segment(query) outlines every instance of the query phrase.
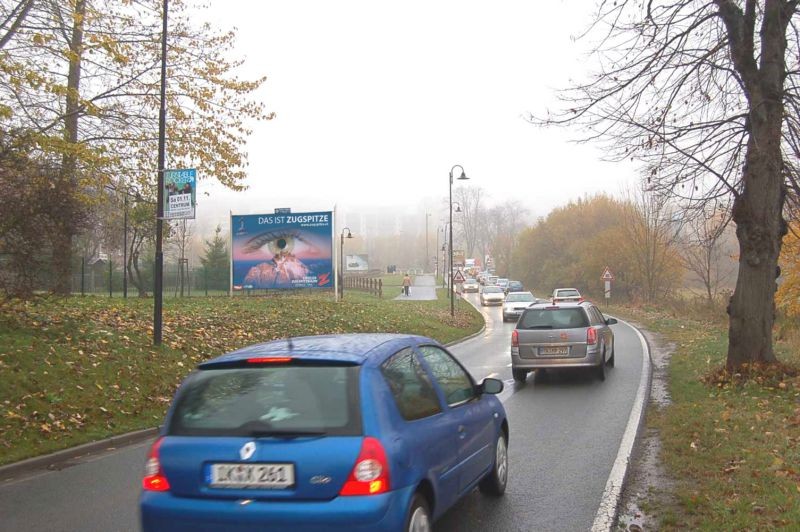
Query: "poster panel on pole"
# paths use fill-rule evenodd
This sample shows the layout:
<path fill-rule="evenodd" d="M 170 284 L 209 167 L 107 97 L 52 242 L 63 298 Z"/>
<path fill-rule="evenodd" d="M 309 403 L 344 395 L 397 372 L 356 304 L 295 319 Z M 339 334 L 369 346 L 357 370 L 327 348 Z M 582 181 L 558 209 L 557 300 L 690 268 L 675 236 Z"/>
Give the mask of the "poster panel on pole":
<path fill-rule="evenodd" d="M 196 192 L 196 169 L 175 169 L 175 170 L 164 170 L 164 219 L 195 219 Z"/>
<path fill-rule="evenodd" d="M 287 214 L 231 215 L 232 251 L 232 291 L 262 289 L 331 288 L 334 282 L 332 225 L 333 221 L 332 211 Z"/>
<path fill-rule="evenodd" d="M 369 262 L 367 254 L 355 254 L 353 255 L 345 255 L 345 271 L 369 271 Z"/>

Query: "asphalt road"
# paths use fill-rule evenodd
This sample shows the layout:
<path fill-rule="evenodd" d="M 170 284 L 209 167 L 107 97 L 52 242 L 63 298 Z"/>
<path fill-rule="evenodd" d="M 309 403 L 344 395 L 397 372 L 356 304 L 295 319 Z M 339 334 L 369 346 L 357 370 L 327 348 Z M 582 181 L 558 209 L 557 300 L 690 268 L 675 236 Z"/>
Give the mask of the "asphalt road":
<path fill-rule="evenodd" d="M 498 499 L 486 497 L 476 491 L 466 497 L 436 523 L 436 531 L 571 531 L 588 530 L 593 523 L 628 420 L 643 368 L 641 342 L 633 329 L 623 324 L 612 326 L 615 334 L 615 368 L 608 368 L 605 382 L 597 381 L 589 372 L 570 370 L 550 371 L 545 379 L 530 373 L 525 385 L 516 385 L 511 377 L 510 358 L 510 336 L 515 324 L 502 322 L 501 307 L 480 307 L 476 293 L 466 297 L 482 310 L 487 326 L 483 336 L 454 347 L 453 351 L 478 379 L 493 374 L 505 381 L 507 389 L 502 396 L 509 420 L 509 481 L 505 496 Z"/>
<path fill-rule="evenodd" d="M 616 338 L 616 367 L 608 370 L 606 382 L 600 382 L 585 373 L 572 371 L 551 372 L 546 380 L 529 375 L 526 385 L 514 385 L 509 364 L 510 335 L 514 325 L 502 323 L 500 307 L 481 308 L 487 323 L 484 334 L 450 349 L 478 380 L 490 375 L 504 380 L 507 386 L 501 396 L 508 413 L 510 425 L 510 473 L 506 495 L 498 499 L 485 497 L 476 491 L 468 496 L 436 523 L 436 531 L 540 531 L 586 530 L 591 527 L 626 425 L 642 370 L 641 344 L 632 328 L 622 324 L 614 326 Z M 0 484 L 0 531 L 132 531 L 138 529 L 137 501 L 144 461 L 150 442 L 145 442 L 83 459 L 60 471 L 43 471 L 27 477 Z M 467 298 L 477 304 L 477 295 L 469 294 Z"/>

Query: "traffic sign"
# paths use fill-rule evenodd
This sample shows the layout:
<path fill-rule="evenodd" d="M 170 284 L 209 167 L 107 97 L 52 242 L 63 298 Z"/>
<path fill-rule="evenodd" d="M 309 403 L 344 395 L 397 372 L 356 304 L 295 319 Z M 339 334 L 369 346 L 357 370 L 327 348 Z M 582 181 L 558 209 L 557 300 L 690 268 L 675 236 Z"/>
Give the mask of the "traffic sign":
<path fill-rule="evenodd" d="M 615 279 L 613 274 L 608 266 L 606 266 L 602 274 L 601 279 L 601 280 L 606 281 L 612 281 Z"/>
<path fill-rule="evenodd" d="M 454 275 L 453 279 L 455 283 L 463 283 L 465 280 L 463 273 L 459 269 Z"/>

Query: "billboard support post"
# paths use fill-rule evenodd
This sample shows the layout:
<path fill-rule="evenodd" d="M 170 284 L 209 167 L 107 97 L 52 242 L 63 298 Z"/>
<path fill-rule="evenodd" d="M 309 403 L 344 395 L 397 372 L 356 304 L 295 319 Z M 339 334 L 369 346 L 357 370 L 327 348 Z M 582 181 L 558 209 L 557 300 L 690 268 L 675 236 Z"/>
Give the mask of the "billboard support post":
<path fill-rule="evenodd" d="M 343 300 L 344 290 L 344 255 L 343 250 L 344 242 L 344 238 L 353 239 L 349 226 L 342 229 L 340 245 L 340 264 L 339 273 L 340 279 L 339 284 L 340 296 L 340 300 Z M 348 233 L 345 237 L 345 230 Z"/>

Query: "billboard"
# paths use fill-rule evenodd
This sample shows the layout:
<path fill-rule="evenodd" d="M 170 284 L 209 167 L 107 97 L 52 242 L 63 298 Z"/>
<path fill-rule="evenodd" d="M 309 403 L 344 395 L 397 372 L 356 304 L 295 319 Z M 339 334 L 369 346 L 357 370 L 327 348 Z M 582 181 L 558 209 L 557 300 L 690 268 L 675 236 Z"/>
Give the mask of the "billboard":
<path fill-rule="evenodd" d="M 332 288 L 334 279 L 333 260 L 333 218 L 332 211 L 282 214 L 244 215 L 231 215 L 232 261 L 232 287 L 234 291 L 258 289 Z"/>
<path fill-rule="evenodd" d="M 179 169 L 177 170 L 164 170 L 164 205 L 163 207 L 164 219 L 195 219 L 196 191 L 196 169 Z"/>
<path fill-rule="evenodd" d="M 345 255 L 345 271 L 368 271 L 369 269 L 368 254 L 359 254 L 355 255 Z"/>

